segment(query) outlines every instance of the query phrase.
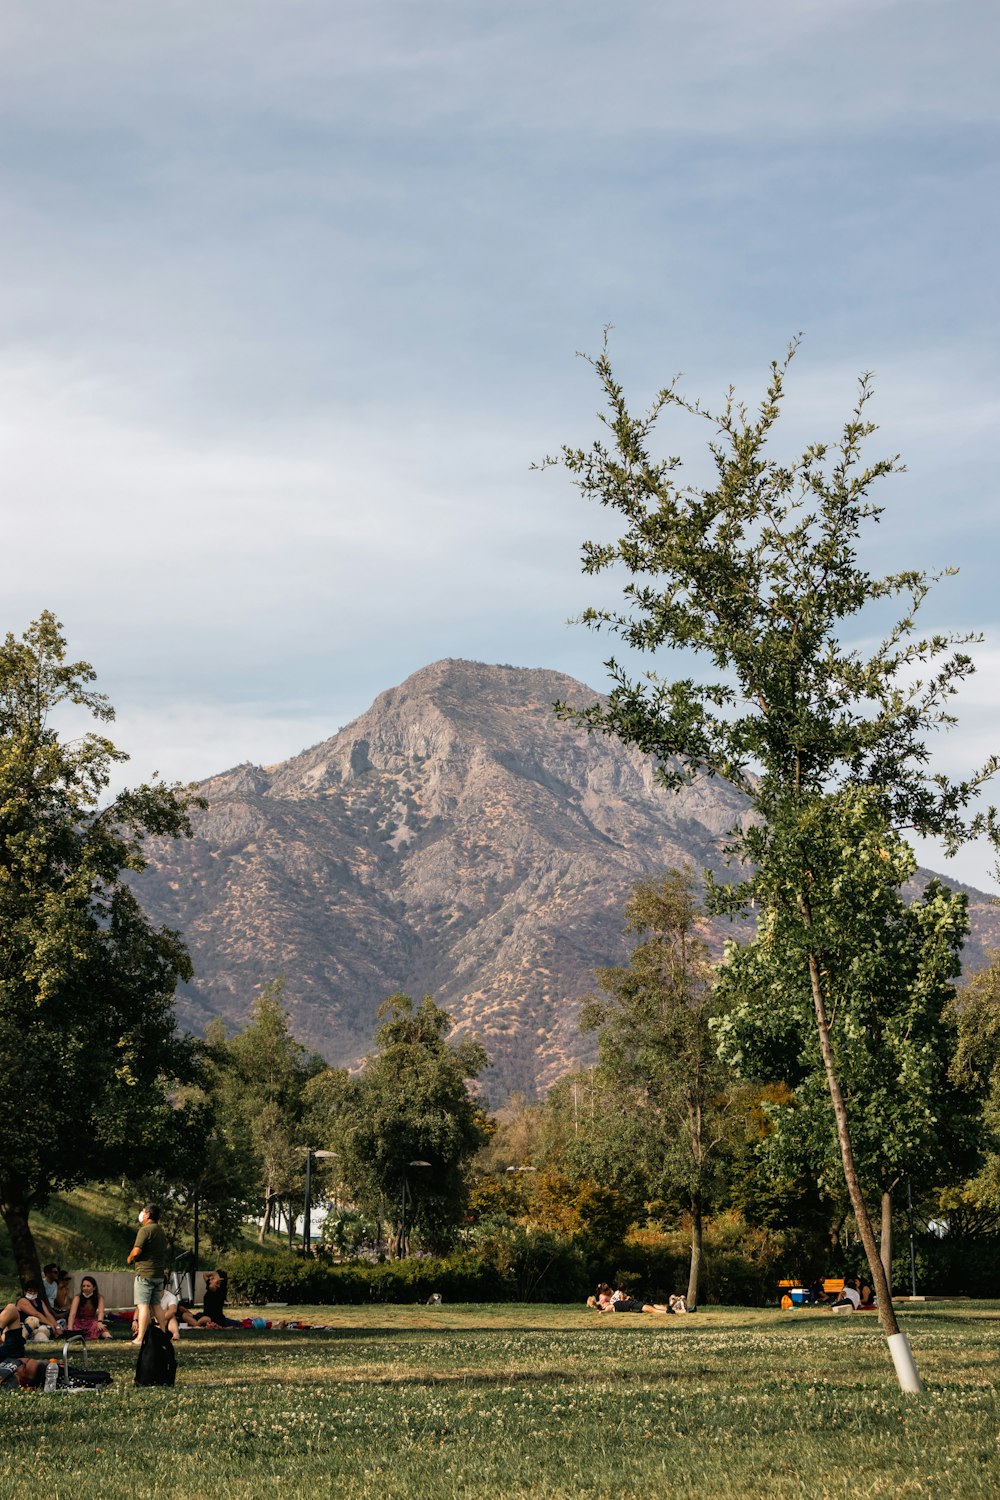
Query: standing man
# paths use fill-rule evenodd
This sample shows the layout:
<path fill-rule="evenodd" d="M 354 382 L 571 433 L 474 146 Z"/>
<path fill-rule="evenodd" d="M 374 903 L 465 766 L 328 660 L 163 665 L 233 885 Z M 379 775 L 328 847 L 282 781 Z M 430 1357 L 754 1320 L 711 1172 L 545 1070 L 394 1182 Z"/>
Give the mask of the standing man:
<path fill-rule="evenodd" d="M 136 1335 L 132 1342 L 137 1345 L 141 1345 L 152 1312 L 161 1328 L 166 1331 L 166 1321 L 161 1308 L 161 1296 L 165 1279 L 168 1244 L 166 1236 L 159 1223 L 160 1210 L 157 1204 L 149 1203 L 139 1212 L 140 1225 L 133 1248 L 127 1258 L 127 1263 L 134 1266 L 135 1273 L 134 1292 L 136 1307 Z"/>

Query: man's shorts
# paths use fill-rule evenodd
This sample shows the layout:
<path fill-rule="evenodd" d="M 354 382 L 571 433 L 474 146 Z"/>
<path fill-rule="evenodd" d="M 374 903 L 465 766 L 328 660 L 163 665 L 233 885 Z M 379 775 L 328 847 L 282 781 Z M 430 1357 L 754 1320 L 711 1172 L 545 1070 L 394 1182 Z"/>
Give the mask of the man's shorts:
<path fill-rule="evenodd" d="M 136 1305 L 147 1305 L 155 1307 L 160 1305 L 162 1291 L 164 1284 L 164 1278 L 149 1278 L 136 1274 L 134 1282 L 134 1297 Z"/>

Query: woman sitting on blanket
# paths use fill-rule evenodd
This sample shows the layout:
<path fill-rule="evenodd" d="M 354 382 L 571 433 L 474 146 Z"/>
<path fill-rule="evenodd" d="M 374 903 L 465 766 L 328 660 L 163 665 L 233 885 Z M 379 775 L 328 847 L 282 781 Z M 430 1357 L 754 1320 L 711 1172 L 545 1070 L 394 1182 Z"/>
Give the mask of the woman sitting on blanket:
<path fill-rule="evenodd" d="M 104 1324 L 105 1308 L 104 1299 L 94 1278 L 90 1276 L 84 1276 L 81 1280 L 80 1292 L 73 1298 L 70 1308 L 67 1326 L 69 1331 L 81 1334 L 85 1340 L 111 1338 L 110 1332 Z"/>

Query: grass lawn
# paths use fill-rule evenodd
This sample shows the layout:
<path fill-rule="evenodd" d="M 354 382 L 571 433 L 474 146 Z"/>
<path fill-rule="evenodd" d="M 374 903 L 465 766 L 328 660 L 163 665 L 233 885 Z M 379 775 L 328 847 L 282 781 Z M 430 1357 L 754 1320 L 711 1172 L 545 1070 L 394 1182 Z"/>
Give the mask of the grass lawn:
<path fill-rule="evenodd" d="M 599 1317 L 582 1309 L 554 1306 L 469 1306 L 300 1309 L 302 1318 L 332 1325 L 327 1332 L 192 1335 L 180 1344 L 178 1382 L 173 1390 L 134 1390 L 132 1350 L 121 1341 L 92 1347 L 91 1364 L 113 1370 L 116 1383 L 103 1393 L 4 1393 L 1 1500 L 35 1494 L 54 1500 L 125 1496 L 132 1500 L 260 1500 L 265 1494 L 350 1496 L 354 1500 L 538 1497 L 768 1497 L 994 1497 L 1000 1489 L 999 1303 L 952 1303 L 907 1309 L 903 1315 L 928 1391 L 923 1397 L 901 1397 L 882 1336 L 872 1316 L 835 1320 L 821 1311 L 704 1310 L 688 1318 Z"/>

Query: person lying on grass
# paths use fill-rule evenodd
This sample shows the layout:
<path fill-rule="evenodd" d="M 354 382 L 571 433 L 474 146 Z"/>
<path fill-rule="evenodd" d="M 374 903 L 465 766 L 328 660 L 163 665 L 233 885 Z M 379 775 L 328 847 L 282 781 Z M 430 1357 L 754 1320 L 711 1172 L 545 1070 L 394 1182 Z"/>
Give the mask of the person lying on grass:
<path fill-rule="evenodd" d="M 648 1303 L 640 1299 L 633 1298 L 622 1290 L 614 1291 L 607 1283 L 600 1283 L 597 1288 L 596 1296 L 588 1298 L 587 1305 L 600 1313 L 641 1313 L 666 1315 L 672 1310 L 665 1304 Z"/>
<path fill-rule="evenodd" d="M 80 1333 L 85 1340 L 111 1338 L 110 1332 L 104 1324 L 105 1308 L 103 1297 L 94 1278 L 89 1276 L 84 1276 L 81 1281 L 80 1292 L 74 1297 L 70 1308 L 67 1326 L 68 1331 Z"/>
<path fill-rule="evenodd" d="M 0 1389 L 37 1389 L 44 1385 L 47 1360 L 17 1358 L 0 1360 Z"/>

